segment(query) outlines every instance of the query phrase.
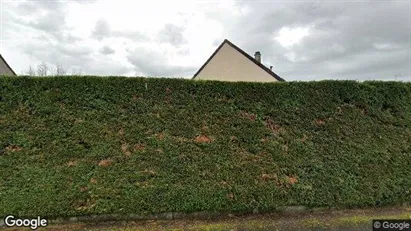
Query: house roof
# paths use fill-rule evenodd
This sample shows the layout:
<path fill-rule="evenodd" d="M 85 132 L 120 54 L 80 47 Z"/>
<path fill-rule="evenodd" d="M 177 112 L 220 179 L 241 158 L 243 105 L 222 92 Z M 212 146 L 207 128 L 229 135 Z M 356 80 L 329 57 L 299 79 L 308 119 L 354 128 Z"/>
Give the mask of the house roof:
<path fill-rule="evenodd" d="M 14 75 L 17 75 L 13 70 L 8 64 L 4 58 L 3 58 L 1 54 L 0 53 L 0 58 L 10 70 Z"/>
<path fill-rule="evenodd" d="M 229 41 L 230 40 L 225 39 L 214 52 L 198 71 L 195 74 L 192 79 L 194 79 L 204 68 L 210 61 L 218 52 L 223 46 L 224 44 L 228 44 L 229 45 L 247 58 L 251 61 L 269 74 L 274 78 L 279 81 L 286 81 L 261 63 L 256 60 L 251 56 L 235 45 Z"/>

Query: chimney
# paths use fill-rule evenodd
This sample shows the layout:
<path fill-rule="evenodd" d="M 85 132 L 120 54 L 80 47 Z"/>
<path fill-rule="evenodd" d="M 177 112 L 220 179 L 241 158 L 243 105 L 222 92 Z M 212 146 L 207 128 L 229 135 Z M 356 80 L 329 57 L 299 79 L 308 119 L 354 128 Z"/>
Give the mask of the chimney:
<path fill-rule="evenodd" d="M 254 55 L 257 62 L 261 63 L 261 54 L 258 50 L 257 53 L 256 51 Z"/>
<path fill-rule="evenodd" d="M 274 66 L 270 66 L 270 70 L 272 71 L 272 67 Z"/>

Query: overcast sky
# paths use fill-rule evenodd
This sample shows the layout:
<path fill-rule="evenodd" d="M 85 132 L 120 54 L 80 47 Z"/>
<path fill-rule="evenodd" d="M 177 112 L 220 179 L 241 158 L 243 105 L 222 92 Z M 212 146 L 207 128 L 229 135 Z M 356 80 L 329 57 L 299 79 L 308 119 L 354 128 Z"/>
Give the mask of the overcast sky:
<path fill-rule="evenodd" d="M 411 80 L 411 0 L 400 1 L 388 0 L 360 1 L 250 1 L 221 0 L 217 1 L 171 0 L 69 0 L 62 1 L 52 0 L 1 0 L 0 52 L 17 74 L 24 74 L 31 64 L 34 68 L 43 60 L 50 65 L 61 64 L 67 69 L 81 69 L 83 74 L 95 75 L 148 76 L 180 77 L 191 78 L 224 39 L 228 39 L 252 56 L 257 49 L 262 55 L 262 62 L 267 66 L 273 66 L 273 71 L 288 81 L 295 80 L 347 79 L 368 80 Z"/>

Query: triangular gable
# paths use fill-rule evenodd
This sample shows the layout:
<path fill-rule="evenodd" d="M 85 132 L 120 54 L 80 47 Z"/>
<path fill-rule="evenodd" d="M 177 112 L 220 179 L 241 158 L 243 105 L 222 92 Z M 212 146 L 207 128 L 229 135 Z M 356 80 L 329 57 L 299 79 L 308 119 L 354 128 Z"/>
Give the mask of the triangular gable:
<path fill-rule="evenodd" d="M 10 75 L 10 74 L 15 76 L 17 75 L 13 70 L 8 64 L 5 59 L 1 56 L 1 53 L 0 55 L 0 62 L 3 62 L 0 65 L 0 75 Z"/>
<path fill-rule="evenodd" d="M 214 52 L 204 64 L 195 74 L 192 79 L 195 79 L 197 76 L 207 65 L 220 50 L 224 45 L 225 44 L 229 45 L 256 65 L 266 72 L 274 78 L 279 81 L 286 81 L 283 79 L 268 68 L 261 63 L 256 60 L 248 54 L 238 47 L 229 41 L 230 40 L 225 39 Z"/>

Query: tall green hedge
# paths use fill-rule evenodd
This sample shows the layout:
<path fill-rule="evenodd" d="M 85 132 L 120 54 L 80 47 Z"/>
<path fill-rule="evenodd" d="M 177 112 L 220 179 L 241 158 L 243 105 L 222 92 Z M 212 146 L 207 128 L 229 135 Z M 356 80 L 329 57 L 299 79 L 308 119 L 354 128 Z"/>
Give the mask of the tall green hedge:
<path fill-rule="evenodd" d="M 235 83 L 154 78 L 95 77 L 0 77 L 0 216 L 11 214 L 23 216 L 63 216 L 116 213 L 123 214 L 146 214 L 166 212 L 220 211 L 247 212 L 257 208 L 261 211 L 270 211 L 279 206 L 302 205 L 315 207 L 326 206 L 356 206 L 394 205 L 411 201 L 411 84 L 396 82 L 369 82 L 339 81 L 260 83 Z"/>

